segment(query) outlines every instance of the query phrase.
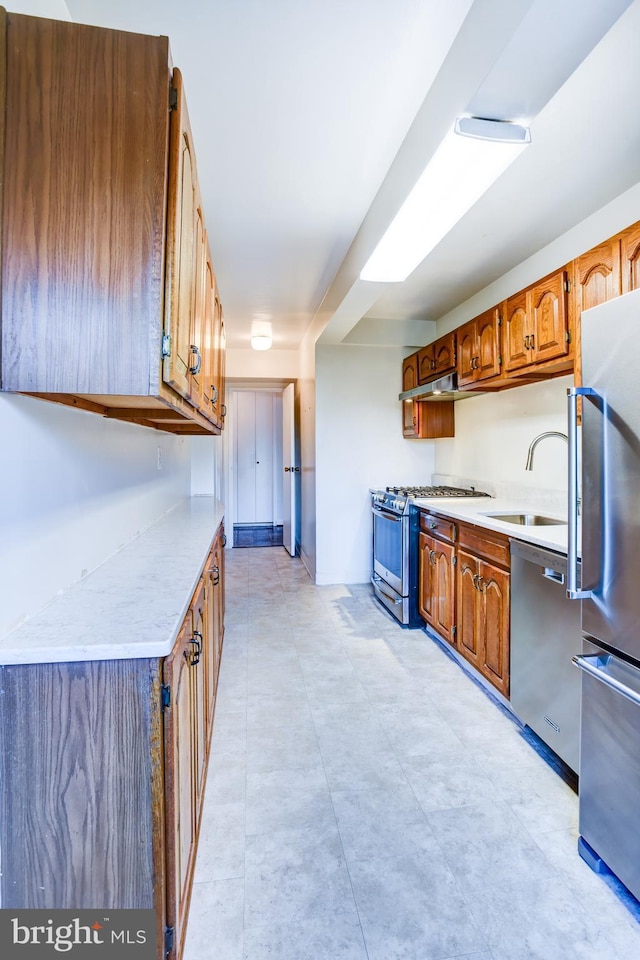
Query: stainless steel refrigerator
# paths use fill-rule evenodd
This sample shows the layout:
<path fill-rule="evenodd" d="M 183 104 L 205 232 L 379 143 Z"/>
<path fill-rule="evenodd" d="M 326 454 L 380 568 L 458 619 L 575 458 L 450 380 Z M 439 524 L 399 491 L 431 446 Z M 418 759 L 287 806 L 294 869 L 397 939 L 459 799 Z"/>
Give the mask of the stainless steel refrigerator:
<path fill-rule="evenodd" d="M 577 651 L 573 661 L 582 669 L 582 695 L 579 784 L 579 851 L 595 870 L 605 864 L 640 900 L 640 291 L 634 291 L 585 312 L 581 317 L 582 377 L 584 387 L 569 391 L 569 522 L 568 595 L 581 603 L 582 652 Z M 582 494 L 582 560 L 581 583 L 577 583 L 578 524 L 577 501 Z M 576 426 L 578 396 L 582 394 L 582 428 Z"/>

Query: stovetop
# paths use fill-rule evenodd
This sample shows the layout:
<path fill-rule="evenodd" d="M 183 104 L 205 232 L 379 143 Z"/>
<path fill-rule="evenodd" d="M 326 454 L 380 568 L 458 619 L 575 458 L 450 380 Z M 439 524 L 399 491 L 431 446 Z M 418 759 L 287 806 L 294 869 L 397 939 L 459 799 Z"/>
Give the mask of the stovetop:
<path fill-rule="evenodd" d="M 448 498 L 467 497 L 489 497 L 490 494 L 470 488 L 462 488 L 442 485 L 444 486 L 390 486 L 386 487 L 386 492 L 397 496 L 408 497 L 444 497 Z"/>

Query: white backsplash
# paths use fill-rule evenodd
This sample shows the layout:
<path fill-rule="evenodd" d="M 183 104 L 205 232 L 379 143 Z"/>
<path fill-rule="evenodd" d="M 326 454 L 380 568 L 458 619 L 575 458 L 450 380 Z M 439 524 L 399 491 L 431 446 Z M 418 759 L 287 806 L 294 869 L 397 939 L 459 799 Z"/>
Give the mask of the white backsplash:
<path fill-rule="evenodd" d="M 511 481 L 505 481 L 487 480 L 480 477 L 464 477 L 452 475 L 433 473 L 431 482 L 435 485 L 445 485 L 461 487 L 468 489 L 472 487 L 479 491 L 489 494 L 493 497 L 503 500 L 513 501 L 514 505 L 539 511 L 546 511 L 558 516 L 567 516 L 567 491 L 537 488 Z"/>

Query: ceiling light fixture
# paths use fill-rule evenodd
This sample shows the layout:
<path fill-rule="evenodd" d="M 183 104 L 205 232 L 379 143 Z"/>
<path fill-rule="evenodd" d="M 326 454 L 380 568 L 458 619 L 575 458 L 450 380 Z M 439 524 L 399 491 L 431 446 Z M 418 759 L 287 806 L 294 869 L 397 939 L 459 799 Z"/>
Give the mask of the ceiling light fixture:
<path fill-rule="evenodd" d="M 272 345 L 272 337 L 267 335 L 253 335 L 251 338 L 251 346 L 254 350 L 263 351 L 269 350 Z"/>
<path fill-rule="evenodd" d="M 512 122 L 461 116 L 456 120 L 454 129 L 448 133 L 380 241 L 360 274 L 360 279 L 379 282 L 399 282 L 405 280 L 462 217 L 491 186 L 531 140 L 528 127 Z"/>

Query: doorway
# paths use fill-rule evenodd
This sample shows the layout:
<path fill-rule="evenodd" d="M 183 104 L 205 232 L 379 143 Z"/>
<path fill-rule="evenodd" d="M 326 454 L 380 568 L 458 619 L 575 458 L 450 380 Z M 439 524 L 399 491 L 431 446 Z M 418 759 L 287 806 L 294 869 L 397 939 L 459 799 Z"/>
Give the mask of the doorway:
<path fill-rule="evenodd" d="M 293 479 L 298 486 L 301 478 L 298 469 L 294 474 L 297 425 L 294 412 L 294 382 L 261 383 L 248 381 L 227 384 L 229 412 L 224 433 L 225 457 L 225 499 L 230 547 L 259 546 L 283 546 L 294 557 L 296 553 L 297 511 L 299 491 L 293 496 L 290 489 Z M 283 541 L 283 528 L 287 539 Z"/>

